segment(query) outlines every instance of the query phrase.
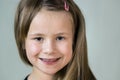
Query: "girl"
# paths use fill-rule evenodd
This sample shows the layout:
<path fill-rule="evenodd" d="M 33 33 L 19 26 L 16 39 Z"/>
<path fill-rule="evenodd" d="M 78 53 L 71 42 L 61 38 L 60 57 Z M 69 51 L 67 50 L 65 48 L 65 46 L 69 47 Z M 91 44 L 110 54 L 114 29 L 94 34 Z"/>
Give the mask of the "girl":
<path fill-rule="evenodd" d="M 14 29 L 15 33 L 15 37 L 19 52 L 20 56 L 24 63 L 28 64 L 28 65 L 32 66 L 33 70 L 32 71 L 24 80 L 95 80 L 95 78 L 90 69 L 88 64 L 87 53 L 86 35 L 85 32 L 85 23 L 84 18 L 80 10 L 73 0 L 21 0 L 18 6 L 15 18 L 15 27 Z"/>

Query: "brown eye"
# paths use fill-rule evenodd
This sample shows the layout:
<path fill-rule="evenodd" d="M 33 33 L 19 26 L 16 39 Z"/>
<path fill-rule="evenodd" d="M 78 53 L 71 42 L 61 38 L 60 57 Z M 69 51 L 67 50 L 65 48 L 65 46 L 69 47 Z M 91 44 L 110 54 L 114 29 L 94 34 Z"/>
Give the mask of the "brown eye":
<path fill-rule="evenodd" d="M 55 39 L 58 41 L 59 41 L 66 39 L 62 36 L 59 36 Z"/>
<path fill-rule="evenodd" d="M 33 38 L 38 41 L 41 41 L 45 40 L 41 37 L 35 37 L 37 38 Z"/>

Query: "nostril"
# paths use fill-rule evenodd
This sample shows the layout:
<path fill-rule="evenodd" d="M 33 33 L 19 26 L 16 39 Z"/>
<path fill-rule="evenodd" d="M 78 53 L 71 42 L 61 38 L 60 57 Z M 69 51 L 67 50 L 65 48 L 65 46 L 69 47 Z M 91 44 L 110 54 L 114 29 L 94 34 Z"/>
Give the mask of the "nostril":
<path fill-rule="evenodd" d="M 50 54 L 54 52 L 54 49 L 50 46 L 45 47 L 43 49 L 43 53 L 48 54 Z"/>

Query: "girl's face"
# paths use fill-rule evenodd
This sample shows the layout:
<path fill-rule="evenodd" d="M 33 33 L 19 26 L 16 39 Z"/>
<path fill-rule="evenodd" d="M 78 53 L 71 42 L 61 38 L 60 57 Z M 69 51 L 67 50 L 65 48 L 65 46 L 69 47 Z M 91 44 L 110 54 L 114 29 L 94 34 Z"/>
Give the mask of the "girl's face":
<path fill-rule="evenodd" d="M 42 73 L 46 74 L 53 75 L 58 71 L 60 70 L 67 65 L 70 61 L 72 57 L 72 52 L 73 34 L 73 21 L 71 16 L 70 13 L 68 13 L 64 11 L 48 11 L 44 9 L 42 9 L 34 18 L 31 23 L 30 28 L 27 35 L 25 42 L 25 47 L 27 56 L 29 60 L 33 66 L 34 73 L 35 72 Z"/>

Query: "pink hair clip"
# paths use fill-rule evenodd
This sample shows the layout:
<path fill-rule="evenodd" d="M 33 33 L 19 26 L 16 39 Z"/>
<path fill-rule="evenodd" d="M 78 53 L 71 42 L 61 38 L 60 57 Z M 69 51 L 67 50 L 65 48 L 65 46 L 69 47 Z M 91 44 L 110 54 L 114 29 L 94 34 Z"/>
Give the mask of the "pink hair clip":
<path fill-rule="evenodd" d="M 66 11 L 69 11 L 69 5 L 67 5 L 66 0 L 64 0 L 64 7 Z"/>

